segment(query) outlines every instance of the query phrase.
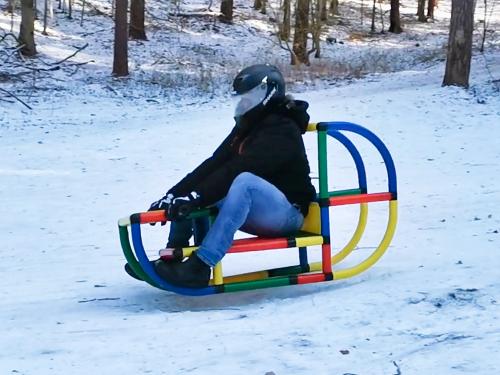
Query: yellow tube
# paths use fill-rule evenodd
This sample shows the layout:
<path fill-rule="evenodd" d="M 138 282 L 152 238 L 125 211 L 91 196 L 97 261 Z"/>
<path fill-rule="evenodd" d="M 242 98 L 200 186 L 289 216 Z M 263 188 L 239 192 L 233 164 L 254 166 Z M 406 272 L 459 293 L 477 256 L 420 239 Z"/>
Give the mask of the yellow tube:
<path fill-rule="evenodd" d="M 269 275 L 268 271 L 255 271 L 257 272 L 253 272 L 235 275 L 229 276 L 224 277 L 224 282 L 227 284 L 238 282 L 253 281 L 258 280 L 265 279 L 269 277 Z"/>
<path fill-rule="evenodd" d="M 383 238 L 381 242 L 374 252 L 366 259 L 362 262 L 355 266 L 346 269 L 335 271 L 333 273 L 333 280 L 349 278 L 357 275 L 369 268 L 380 259 L 381 256 L 383 255 L 390 244 L 395 232 L 397 220 L 397 200 L 389 201 L 389 216 L 387 228 Z"/>
<path fill-rule="evenodd" d="M 305 247 L 310 246 L 319 245 L 323 244 L 324 241 L 323 236 L 318 235 L 318 236 L 298 237 L 296 239 L 296 247 Z"/>
<path fill-rule="evenodd" d="M 309 123 L 307 129 L 307 131 L 316 131 L 317 129 L 317 123 Z"/>
<path fill-rule="evenodd" d="M 368 203 L 360 203 L 360 212 L 358 221 L 358 225 L 351 239 L 345 247 L 340 251 L 332 257 L 332 265 L 337 264 L 350 254 L 358 244 L 363 234 L 366 227 L 368 211 Z"/>
<path fill-rule="evenodd" d="M 366 227 L 368 211 L 368 203 L 360 203 L 360 212 L 358 220 L 358 224 L 356 229 L 351 239 L 344 248 L 332 257 L 332 265 L 339 263 L 341 261 L 352 252 L 359 242 L 363 234 Z M 316 272 L 322 270 L 322 266 L 321 262 L 310 263 L 310 268 L 311 272 Z"/>
<path fill-rule="evenodd" d="M 223 284 L 223 283 L 222 262 L 218 262 L 213 269 L 213 284 L 215 285 L 219 285 Z"/>

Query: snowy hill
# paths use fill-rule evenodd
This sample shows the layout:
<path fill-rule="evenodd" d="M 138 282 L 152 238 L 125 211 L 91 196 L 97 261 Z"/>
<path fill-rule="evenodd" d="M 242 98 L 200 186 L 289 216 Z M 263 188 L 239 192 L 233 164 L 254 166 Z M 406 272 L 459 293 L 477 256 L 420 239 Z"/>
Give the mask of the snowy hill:
<path fill-rule="evenodd" d="M 392 152 L 397 167 L 400 217 L 396 235 L 386 255 L 369 271 L 350 280 L 195 298 L 184 297 L 156 290 L 125 275 L 118 236 L 116 219 L 145 209 L 198 162 L 208 156 L 232 126 L 232 105 L 224 95 L 184 96 L 175 101 L 163 96 L 164 89 L 153 92 L 135 76 L 122 86 L 109 78 L 106 63 L 69 81 L 67 72 L 44 78 L 65 90 L 47 90 L 44 96 L 28 96 L 25 83 L 9 82 L 2 86 L 21 94 L 34 109 L 30 111 L 20 103 L 0 101 L 0 231 L 2 240 L 0 270 L 0 374 L 276 374 L 497 374 L 500 370 L 500 284 L 499 279 L 500 203 L 500 95 L 482 55 L 474 57 L 470 90 L 440 87 L 444 70 L 443 62 L 387 74 L 377 74 L 325 89 L 296 86 L 296 96 L 309 101 L 312 121 L 347 120 L 366 126 L 380 136 Z M 277 253 L 227 256 L 228 273 L 294 263 L 286 251 Z M 365 255 L 380 241 L 386 216 L 384 205 L 374 204 L 370 212 L 367 234 L 354 254 Z M 333 153 L 332 183 L 339 188 L 352 188 L 353 166 L 340 147 Z M 339 209 L 333 224 L 333 248 L 340 248 L 353 231 L 357 210 Z M 384 186 L 380 158 L 366 145 L 360 144 L 367 163 L 370 187 Z M 164 244 L 165 230 L 157 226 L 147 229 L 146 245 L 154 251 Z M 78 58 L 99 60 L 97 52 L 90 48 Z M 308 153 L 315 154 L 315 139 L 305 136 Z M 69 50 L 61 50 L 50 58 L 66 57 Z M 498 61 L 497 51 L 485 57 Z M 93 84 L 83 86 L 86 73 Z"/>

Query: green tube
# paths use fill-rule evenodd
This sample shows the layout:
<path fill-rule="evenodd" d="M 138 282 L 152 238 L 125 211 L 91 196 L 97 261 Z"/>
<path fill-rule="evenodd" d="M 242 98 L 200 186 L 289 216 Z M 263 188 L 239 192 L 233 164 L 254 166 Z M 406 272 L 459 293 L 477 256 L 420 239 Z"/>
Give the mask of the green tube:
<path fill-rule="evenodd" d="M 324 130 L 320 130 L 317 132 L 318 136 L 318 155 L 319 177 L 319 199 L 329 198 L 328 185 L 327 160 L 327 132 Z"/>
<path fill-rule="evenodd" d="M 335 197 L 342 196 L 353 195 L 362 194 L 363 192 L 361 189 L 357 188 L 353 189 L 340 190 L 329 192 L 329 197 Z"/>
<path fill-rule="evenodd" d="M 233 283 L 224 285 L 224 292 L 233 292 L 249 290 L 260 289 L 264 288 L 291 285 L 289 277 L 276 277 L 278 278 L 273 278 L 261 280 Z"/>
<path fill-rule="evenodd" d="M 295 275 L 303 273 L 308 271 L 305 270 L 299 265 L 295 266 L 291 266 L 279 268 L 272 269 L 268 271 L 270 277 L 280 276 Z"/>
<path fill-rule="evenodd" d="M 134 254 L 130 244 L 129 236 L 127 226 L 119 226 L 119 233 L 121 246 L 126 259 L 131 268 L 141 279 L 154 286 L 157 284 L 152 280 L 149 277 L 142 269 Z"/>

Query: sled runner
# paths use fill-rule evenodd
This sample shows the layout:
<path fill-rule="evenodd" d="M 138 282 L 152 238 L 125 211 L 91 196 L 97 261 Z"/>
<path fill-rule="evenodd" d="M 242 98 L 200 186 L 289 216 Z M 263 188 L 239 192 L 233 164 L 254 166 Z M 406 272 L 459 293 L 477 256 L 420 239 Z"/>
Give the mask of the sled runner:
<path fill-rule="evenodd" d="M 256 237 L 234 240 L 228 254 L 255 251 L 263 251 L 277 249 L 298 248 L 298 265 L 290 266 L 224 277 L 221 261 L 214 267 L 211 281 L 208 287 L 196 289 L 178 287 L 170 284 L 157 275 L 145 251 L 142 239 L 141 225 L 169 220 L 164 210 L 136 213 L 118 221 L 121 246 L 130 268 L 138 277 L 154 287 L 186 295 L 204 295 L 289 285 L 314 283 L 353 277 L 368 269 L 379 260 L 389 246 L 395 231 L 397 219 L 397 183 L 394 162 L 386 146 L 373 132 L 359 125 L 347 122 L 322 122 L 309 124 L 308 130 L 317 132 L 319 184 L 319 191 L 316 202 L 312 203 L 301 231 L 290 237 L 282 238 L 268 238 Z M 345 268 L 337 268 L 336 265 L 348 256 L 357 246 L 364 233 L 367 222 L 368 203 L 388 201 L 388 220 L 386 229 L 381 241 L 373 252 L 358 264 Z M 357 170 L 357 188 L 337 191 L 328 191 L 327 140 L 329 136 L 342 144 L 351 155 Z M 387 174 L 388 191 L 369 193 L 365 165 L 360 153 L 354 144 L 344 133 L 354 133 L 366 139 L 378 150 L 384 162 Z M 331 233 L 336 229 L 330 227 L 330 207 L 359 204 L 359 216 L 356 229 L 347 244 L 333 255 L 330 241 Z M 169 256 L 180 260 L 190 255 L 198 247 L 193 246 L 177 249 Z M 307 247 L 316 246 L 321 248 L 321 261 L 309 263 Z M 217 214 L 215 209 L 209 208 L 190 213 L 189 218 L 193 219 L 198 217 Z"/>

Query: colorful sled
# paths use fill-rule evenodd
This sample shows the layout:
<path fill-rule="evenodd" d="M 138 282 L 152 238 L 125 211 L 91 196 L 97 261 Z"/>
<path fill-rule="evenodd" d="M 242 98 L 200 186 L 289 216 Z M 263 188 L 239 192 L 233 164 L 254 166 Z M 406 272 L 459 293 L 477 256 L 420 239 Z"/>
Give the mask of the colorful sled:
<path fill-rule="evenodd" d="M 213 276 L 208 287 L 197 289 L 177 287 L 166 282 L 157 275 L 146 254 L 141 235 L 141 224 L 168 221 L 165 210 L 137 213 L 118 221 L 121 245 L 126 259 L 132 270 L 143 280 L 154 287 L 185 295 L 205 295 L 298 284 L 316 283 L 353 277 L 370 268 L 384 254 L 394 236 L 397 219 L 397 183 L 394 162 L 386 146 L 373 132 L 359 125 L 347 122 L 322 122 L 309 124 L 308 131 L 316 131 L 318 147 L 319 193 L 316 202 L 312 203 L 303 227 L 295 236 L 284 238 L 261 238 L 257 237 L 235 240 L 227 253 L 236 253 L 291 248 L 298 248 L 299 265 L 223 277 L 222 261 L 213 268 Z M 348 256 L 357 246 L 364 232 L 367 223 L 368 203 L 387 201 L 389 210 L 387 228 L 380 243 L 368 257 L 356 265 L 341 270 L 333 267 Z M 338 191 L 328 191 L 327 140 L 327 136 L 331 136 L 345 147 L 352 157 L 357 170 L 358 188 Z M 362 157 L 353 143 L 343 132 L 354 133 L 370 141 L 382 156 L 387 172 L 388 192 L 368 193 L 366 171 Z M 330 206 L 359 204 L 360 210 L 357 227 L 348 243 L 338 252 L 332 255 L 330 241 Z M 321 262 L 308 263 L 307 246 L 321 246 Z M 173 256 L 181 259 L 191 254 L 197 246 L 175 249 Z M 215 214 L 213 209 L 208 208 L 191 213 L 190 219 Z M 129 226 L 132 240 L 132 245 L 129 238 Z"/>

